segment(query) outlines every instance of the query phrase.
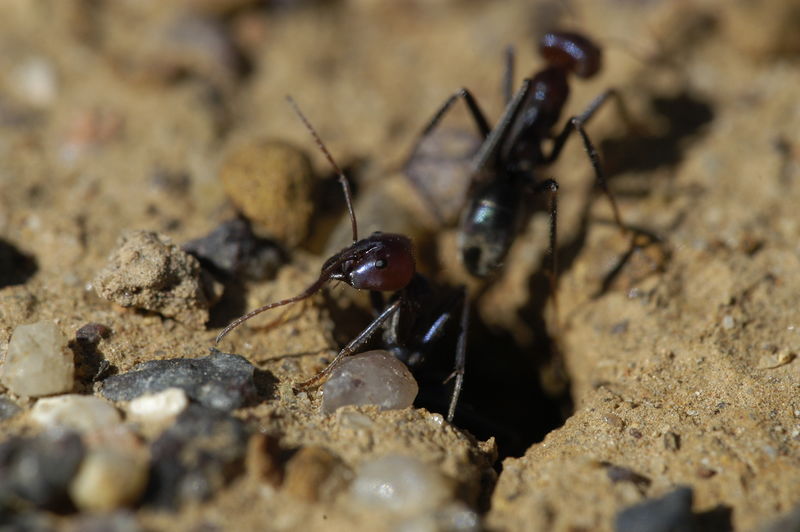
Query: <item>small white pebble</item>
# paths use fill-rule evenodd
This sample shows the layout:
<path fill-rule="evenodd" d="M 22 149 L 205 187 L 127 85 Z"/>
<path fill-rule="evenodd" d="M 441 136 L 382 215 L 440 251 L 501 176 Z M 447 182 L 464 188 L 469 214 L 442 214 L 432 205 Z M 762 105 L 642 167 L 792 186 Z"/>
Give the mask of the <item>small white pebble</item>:
<path fill-rule="evenodd" d="M 31 57 L 17 66 L 12 72 L 13 82 L 13 87 L 21 98 L 25 99 L 28 103 L 39 106 L 44 106 L 53 102 L 58 92 L 58 85 L 55 70 L 49 61 L 40 57 Z"/>
<path fill-rule="evenodd" d="M 31 410 L 30 416 L 33 421 L 44 427 L 66 427 L 81 432 L 107 427 L 121 422 L 121 416 L 115 407 L 105 400 L 92 396 L 87 396 L 75 394 L 69 394 L 56 397 L 39 399 Z"/>
<path fill-rule="evenodd" d="M 722 322 L 722 327 L 727 330 L 732 329 L 734 326 L 734 320 L 732 316 L 728 315 L 727 315 L 723 317 Z"/>
<path fill-rule="evenodd" d="M 34 397 L 68 392 L 72 390 L 74 382 L 74 360 L 72 352 L 67 348 L 66 338 L 53 322 L 44 321 L 31 324 L 17 326 L 12 335 L 5 359 L 0 367 L 0 381 L 15 394 Z"/>
<path fill-rule="evenodd" d="M 444 421 L 444 417 L 440 414 L 436 413 L 432 413 L 431 415 L 430 413 L 429 419 L 432 423 L 439 426 L 443 425 Z"/>
<path fill-rule="evenodd" d="M 374 404 L 384 410 L 405 408 L 411 406 L 418 392 L 418 385 L 406 366 L 389 352 L 376 350 L 349 357 L 335 367 L 322 389 L 323 393 L 322 412 L 328 414 L 343 406 Z"/>
<path fill-rule="evenodd" d="M 411 516 L 439 508 L 451 500 L 453 496 L 451 483 L 434 467 L 412 457 L 397 455 L 389 455 L 364 463 L 358 470 L 350 488 L 353 501 L 363 505 Z"/>
<path fill-rule="evenodd" d="M 185 409 L 188 405 L 188 398 L 184 390 L 179 388 L 169 388 L 160 392 L 153 394 L 146 394 L 131 400 L 127 409 L 130 416 L 138 420 L 143 421 L 157 423 L 173 419 Z"/>

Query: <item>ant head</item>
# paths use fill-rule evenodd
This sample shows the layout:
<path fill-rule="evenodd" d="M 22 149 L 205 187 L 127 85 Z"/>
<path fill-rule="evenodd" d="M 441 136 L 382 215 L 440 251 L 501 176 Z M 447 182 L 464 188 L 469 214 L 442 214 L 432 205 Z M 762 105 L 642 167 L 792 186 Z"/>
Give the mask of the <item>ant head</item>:
<path fill-rule="evenodd" d="M 541 54 L 550 65 L 573 73 L 582 78 L 589 78 L 593 76 L 599 71 L 602 61 L 602 53 L 599 47 L 582 35 L 569 32 L 549 32 L 544 35 L 540 41 L 539 50 Z"/>
<path fill-rule="evenodd" d="M 381 291 L 397 291 L 407 286 L 416 271 L 412 244 L 409 238 L 402 235 L 376 232 L 366 239 L 360 240 L 331 258 L 323 265 L 321 277 L 345 282 L 354 288 Z"/>

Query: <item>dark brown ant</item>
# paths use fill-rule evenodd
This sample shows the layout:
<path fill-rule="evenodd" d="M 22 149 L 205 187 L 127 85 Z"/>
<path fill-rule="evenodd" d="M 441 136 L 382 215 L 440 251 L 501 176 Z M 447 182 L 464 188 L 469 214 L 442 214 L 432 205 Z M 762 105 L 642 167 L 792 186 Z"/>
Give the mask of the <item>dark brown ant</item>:
<path fill-rule="evenodd" d="M 615 200 L 608 188 L 597 152 L 583 126 L 610 97 L 616 97 L 623 117 L 628 119 L 625 109 L 615 90 L 607 90 L 597 97 L 582 114 L 570 118 L 558 134 L 554 136 L 552 129 L 558 121 L 569 94 L 568 75 L 573 74 L 582 78 L 592 78 L 601 68 L 601 50 L 587 38 L 576 33 L 553 32 L 543 35 L 538 49 L 548 65 L 532 77 L 524 80 L 521 87 L 512 95 L 514 50 L 508 49 L 503 86 L 507 105 L 497 125 L 492 129 L 472 94 L 463 87 L 450 96 L 434 115 L 422 132 L 406 163 L 406 173 L 437 214 L 437 202 L 426 183 L 427 178 L 412 169 L 412 165 L 423 144 L 457 100 L 463 99 L 483 141 L 472 157 L 470 183 L 459 224 L 458 244 L 461 261 L 471 275 L 481 278 L 489 276 L 501 267 L 527 211 L 526 192 L 549 194 L 550 230 L 549 247 L 551 282 L 555 283 L 557 268 L 555 251 L 557 230 L 557 199 L 558 183 L 552 179 L 539 180 L 537 169 L 556 160 L 572 132 L 577 131 L 580 135 L 594 171 L 596 182 L 610 202 L 616 224 L 625 232 Z M 552 148 L 546 154 L 542 143 L 552 139 Z"/>
<path fill-rule="evenodd" d="M 319 385 L 342 359 L 353 354 L 368 341 L 385 324 L 389 323 L 384 338 L 384 346 L 413 369 L 423 362 L 428 347 L 442 336 L 446 326 L 454 320 L 457 309 L 461 308 L 460 327 L 453 372 L 446 380 L 455 379 L 447 414 L 448 421 L 452 421 L 463 384 L 468 306 L 463 289 L 441 302 L 442 298 L 416 270 L 413 243 L 405 235 L 376 232 L 364 239 L 358 239 L 358 231 L 348 180 L 327 149 L 318 134 L 293 99 L 289 97 L 289 102 L 337 174 L 343 190 L 351 222 L 353 243 L 327 260 L 323 265 L 318 279 L 298 295 L 260 307 L 234 320 L 219 333 L 215 341 L 216 345 L 230 332 L 244 322 L 265 311 L 306 299 L 319 291 L 330 281 L 341 281 L 359 290 L 369 290 L 377 315 L 369 325 L 343 348 L 324 369 L 310 379 L 296 384 L 295 389 L 307 389 Z M 387 306 L 382 298 L 385 291 L 394 293 Z"/>

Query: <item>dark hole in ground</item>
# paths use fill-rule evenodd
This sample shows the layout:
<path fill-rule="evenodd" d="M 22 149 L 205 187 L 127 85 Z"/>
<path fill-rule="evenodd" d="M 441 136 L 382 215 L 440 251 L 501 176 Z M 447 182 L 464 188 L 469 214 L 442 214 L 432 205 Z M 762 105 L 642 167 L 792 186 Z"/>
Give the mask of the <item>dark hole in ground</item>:
<path fill-rule="evenodd" d="M 0 238 L 0 288 L 13 285 L 23 284 L 35 274 L 38 268 L 35 258 L 20 251 L 12 244 Z"/>

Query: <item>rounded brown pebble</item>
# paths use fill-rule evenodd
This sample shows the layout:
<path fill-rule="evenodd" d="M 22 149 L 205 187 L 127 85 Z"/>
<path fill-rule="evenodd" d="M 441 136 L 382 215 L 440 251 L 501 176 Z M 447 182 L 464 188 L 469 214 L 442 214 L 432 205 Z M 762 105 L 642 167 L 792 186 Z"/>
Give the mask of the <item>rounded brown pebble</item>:
<path fill-rule="evenodd" d="M 259 236 L 273 238 L 288 246 L 299 244 L 307 235 L 313 208 L 312 196 L 313 184 L 312 168 L 307 156 L 300 150 L 284 142 L 278 141 L 252 141 L 233 148 L 223 160 L 220 170 L 220 177 L 227 195 L 238 211 L 251 221 L 254 230 Z"/>

